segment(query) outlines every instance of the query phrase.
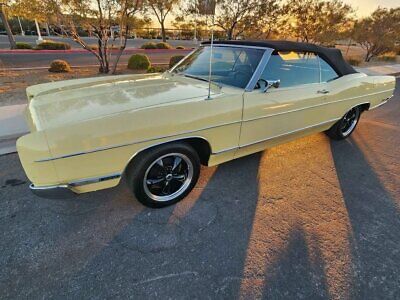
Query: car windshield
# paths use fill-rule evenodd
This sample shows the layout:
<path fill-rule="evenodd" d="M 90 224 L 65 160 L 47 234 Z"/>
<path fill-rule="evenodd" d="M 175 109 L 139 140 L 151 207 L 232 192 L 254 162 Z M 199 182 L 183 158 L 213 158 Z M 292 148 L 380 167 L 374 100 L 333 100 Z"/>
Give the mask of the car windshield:
<path fill-rule="evenodd" d="M 217 83 L 224 84 L 236 87 L 242 88 L 246 87 L 259 63 L 264 52 L 264 50 L 260 49 L 237 47 L 216 46 L 213 48 L 212 59 L 212 72 L 211 81 Z M 205 47 L 201 47 L 189 56 L 177 67 L 173 71 L 174 73 L 204 81 L 208 81 L 209 76 L 210 58 L 210 46 Z"/>

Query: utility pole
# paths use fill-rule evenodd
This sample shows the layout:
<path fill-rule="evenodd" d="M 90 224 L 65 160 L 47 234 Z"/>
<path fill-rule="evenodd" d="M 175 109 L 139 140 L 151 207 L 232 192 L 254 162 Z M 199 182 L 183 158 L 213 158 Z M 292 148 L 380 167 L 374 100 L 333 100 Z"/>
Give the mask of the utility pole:
<path fill-rule="evenodd" d="M 5 13 L 4 8 L 7 5 L 3 2 L 0 2 L 0 17 L 7 33 L 10 45 L 10 49 L 15 49 L 17 48 L 14 36 L 13 35 L 10 27 Z"/>

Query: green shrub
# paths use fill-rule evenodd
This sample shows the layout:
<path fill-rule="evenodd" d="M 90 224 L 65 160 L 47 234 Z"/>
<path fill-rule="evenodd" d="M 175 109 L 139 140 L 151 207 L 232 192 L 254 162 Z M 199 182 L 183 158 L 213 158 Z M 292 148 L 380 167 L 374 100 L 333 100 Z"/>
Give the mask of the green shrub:
<path fill-rule="evenodd" d="M 184 58 L 184 56 L 182 55 L 176 55 L 178 56 L 173 56 L 170 58 L 169 67 L 172 68 L 174 66 Z"/>
<path fill-rule="evenodd" d="M 66 61 L 62 60 L 53 60 L 50 65 L 50 68 L 47 70 L 50 72 L 59 73 L 70 72 L 70 66 Z"/>
<path fill-rule="evenodd" d="M 17 49 L 31 49 L 33 48 L 32 45 L 28 44 L 30 43 L 20 42 L 16 42 Z"/>
<path fill-rule="evenodd" d="M 168 43 L 162 42 L 160 42 L 156 44 L 157 49 L 170 49 L 172 48 Z"/>
<path fill-rule="evenodd" d="M 52 40 L 45 40 L 36 46 L 36 49 L 39 50 L 67 50 L 71 49 L 71 45 L 67 43 L 51 41 Z"/>
<path fill-rule="evenodd" d="M 167 69 L 166 67 L 160 66 L 151 66 L 147 71 L 147 73 L 162 73 L 166 71 Z"/>
<path fill-rule="evenodd" d="M 144 44 L 140 47 L 143 49 L 157 49 L 157 44 L 153 42 L 148 42 Z"/>
<path fill-rule="evenodd" d="M 176 49 L 182 50 L 186 48 L 183 46 L 178 46 L 177 45 Z"/>
<path fill-rule="evenodd" d="M 350 65 L 355 66 L 359 66 L 361 63 L 361 59 L 356 57 L 348 57 L 346 60 Z"/>
<path fill-rule="evenodd" d="M 151 65 L 149 59 L 146 55 L 140 54 L 134 54 L 129 58 L 128 65 L 128 69 L 137 70 L 147 70 L 149 69 Z"/>

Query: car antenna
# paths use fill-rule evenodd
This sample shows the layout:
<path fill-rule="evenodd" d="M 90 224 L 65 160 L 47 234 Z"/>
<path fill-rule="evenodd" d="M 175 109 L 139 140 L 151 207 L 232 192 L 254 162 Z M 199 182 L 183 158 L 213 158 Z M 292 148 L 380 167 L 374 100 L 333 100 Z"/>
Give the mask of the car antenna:
<path fill-rule="evenodd" d="M 212 62 L 214 38 L 214 27 L 215 15 L 216 1 L 214 0 L 201 0 L 197 2 L 198 6 L 198 10 L 199 14 L 207 15 L 206 16 L 206 21 L 207 23 L 208 16 L 211 15 L 211 34 L 210 53 L 209 65 L 208 84 L 208 93 L 207 100 L 211 99 L 211 88 L 212 66 Z"/>

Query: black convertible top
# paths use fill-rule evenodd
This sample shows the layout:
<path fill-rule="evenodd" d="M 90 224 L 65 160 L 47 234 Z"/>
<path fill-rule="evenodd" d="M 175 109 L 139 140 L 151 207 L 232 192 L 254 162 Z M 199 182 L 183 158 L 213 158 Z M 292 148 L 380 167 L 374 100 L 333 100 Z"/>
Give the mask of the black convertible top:
<path fill-rule="evenodd" d="M 289 51 L 312 52 L 317 53 L 321 57 L 337 72 L 339 76 L 343 76 L 349 74 L 358 73 L 355 69 L 345 61 L 340 50 L 339 49 L 322 47 L 314 44 L 289 41 L 270 40 L 260 41 L 237 41 L 230 40 L 226 41 L 214 41 L 214 45 L 223 44 L 240 45 L 247 46 L 266 47 L 274 49 L 277 51 Z M 210 44 L 210 40 L 202 43 L 203 45 Z"/>

